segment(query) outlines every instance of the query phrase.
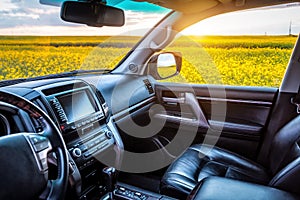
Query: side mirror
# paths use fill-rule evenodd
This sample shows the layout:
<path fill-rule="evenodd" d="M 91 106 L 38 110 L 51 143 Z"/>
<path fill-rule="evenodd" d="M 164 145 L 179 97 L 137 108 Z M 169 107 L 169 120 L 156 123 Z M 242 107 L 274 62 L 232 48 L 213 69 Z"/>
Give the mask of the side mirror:
<path fill-rule="evenodd" d="M 61 11 L 61 18 L 65 21 L 77 23 L 86 24 L 90 26 L 98 27 L 107 26 L 123 26 L 125 22 L 124 11 L 120 9 L 114 7 L 108 6 L 98 2 L 93 1 L 89 2 L 83 1 L 82 2 L 78 1 L 66 1 L 62 4 Z"/>
<path fill-rule="evenodd" d="M 156 54 L 153 56 L 151 58 L 148 65 L 148 74 L 152 75 L 156 80 L 160 80 L 169 78 L 174 76 L 180 73 L 181 68 L 182 64 L 182 58 L 181 53 L 177 52 L 164 52 L 162 53 Z"/>

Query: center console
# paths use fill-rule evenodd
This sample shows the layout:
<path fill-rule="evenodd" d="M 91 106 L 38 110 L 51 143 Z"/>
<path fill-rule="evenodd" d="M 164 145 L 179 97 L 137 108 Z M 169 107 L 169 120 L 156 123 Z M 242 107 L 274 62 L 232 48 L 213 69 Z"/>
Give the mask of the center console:
<path fill-rule="evenodd" d="M 149 191 L 139 188 L 129 185 L 122 183 L 118 183 L 118 184 L 114 193 L 115 193 L 115 199 L 118 200 L 175 200 L 175 199 L 170 197 L 159 194 Z"/>
<path fill-rule="evenodd" d="M 106 103 L 100 93 L 83 81 L 75 80 L 66 82 L 48 85 L 39 89 L 45 98 L 50 113 L 57 122 L 68 149 L 70 155 L 71 177 L 72 178 L 72 173 L 78 173 L 81 178 L 74 181 L 73 186 L 77 197 L 69 197 L 69 199 L 99 199 L 102 195 L 106 193 L 106 189 L 101 177 L 101 172 L 104 166 L 98 158 L 107 152 L 111 152 L 115 144 L 116 144 L 114 134 L 107 124 L 108 109 Z"/>

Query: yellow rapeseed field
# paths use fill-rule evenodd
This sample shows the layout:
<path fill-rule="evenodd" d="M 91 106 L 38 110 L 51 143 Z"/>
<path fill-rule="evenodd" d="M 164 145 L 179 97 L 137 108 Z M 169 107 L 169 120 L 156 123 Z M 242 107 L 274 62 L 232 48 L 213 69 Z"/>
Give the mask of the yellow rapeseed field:
<path fill-rule="evenodd" d="M 277 87 L 279 86 L 295 42 L 296 37 L 280 36 L 212 36 L 207 37 L 185 36 L 179 38 L 164 51 L 174 51 L 181 52 L 183 56 L 183 64 L 181 74 L 166 81 L 208 84 L 243 85 Z M 0 80 L 4 80 L 20 78 L 25 78 L 58 73 L 80 69 L 112 69 L 126 54 L 139 39 L 139 37 L 50 37 L 19 36 L 0 36 Z"/>
<path fill-rule="evenodd" d="M 181 37 L 170 46 L 167 50 L 172 51 L 178 51 L 182 53 L 183 57 L 183 65 L 182 70 L 179 76 L 173 78 L 169 81 L 191 83 L 231 85 L 242 86 L 256 86 L 279 87 L 291 54 L 294 44 L 297 38 L 292 36 L 209 36 L 207 37 Z"/>

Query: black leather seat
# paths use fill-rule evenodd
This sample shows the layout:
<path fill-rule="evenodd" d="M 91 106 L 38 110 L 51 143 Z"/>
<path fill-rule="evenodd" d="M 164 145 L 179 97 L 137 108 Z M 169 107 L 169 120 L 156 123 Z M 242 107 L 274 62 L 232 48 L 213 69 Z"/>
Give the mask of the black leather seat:
<path fill-rule="evenodd" d="M 215 177 L 210 177 L 206 178 L 192 191 L 187 200 L 230 200 L 234 199 L 241 200 L 247 200 L 251 199 L 258 200 L 299 200 L 300 196 L 295 194 L 290 193 L 270 187 L 247 182 L 224 178 L 213 176 Z"/>
<path fill-rule="evenodd" d="M 161 193 L 167 195 L 183 199 L 185 199 L 195 186 L 206 177 L 213 176 L 227 177 L 228 178 L 267 185 L 291 192 L 300 193 L 300 139 L 300 115 L 283 127 L 274 137 L 269 153 L 268 161 L 269 165 L 267 169 L 259 164 L 245 158 L 241 156 L 223 149 L 206 145 L 194 145 L 189 148 L 176 160 L 171 164 L 161 180 Z"/>

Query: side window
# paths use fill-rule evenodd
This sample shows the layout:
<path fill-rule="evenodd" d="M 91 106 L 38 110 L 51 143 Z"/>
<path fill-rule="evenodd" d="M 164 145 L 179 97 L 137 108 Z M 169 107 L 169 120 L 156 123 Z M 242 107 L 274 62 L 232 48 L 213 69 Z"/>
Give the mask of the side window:
<path fill-rule="evenodd" d="M 215 84 L 239 86 L 252 86 L 279 87 L 283 77 L 298 34 L 300 30 L 300 20 L 297 13 L 300 13 L 300 6 L 289 6 L 291 7 L 277 9 L 272 7 L 259 10 L 251 10 L 240 12 L 224 14 L 202 21 L 190 27 L 183 31 L 181 36 L 166 49 L 166 51 L 177 51 L 182 53 L 183 61 L 182 69 L 180 75 L 164 80 L 163 81 L 171 82 L 205 84 Z"/>

